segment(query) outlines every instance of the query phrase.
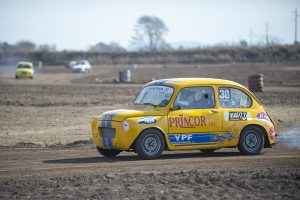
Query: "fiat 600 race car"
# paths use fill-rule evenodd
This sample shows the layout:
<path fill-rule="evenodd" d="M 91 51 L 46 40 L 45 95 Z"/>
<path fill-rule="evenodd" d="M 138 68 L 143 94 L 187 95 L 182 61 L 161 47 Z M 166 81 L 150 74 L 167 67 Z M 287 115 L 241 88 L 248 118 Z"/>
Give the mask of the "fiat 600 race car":
<path fill-rule="evenodd" d="M 34 75 L 34 73 L 33 64 L 30 62 L 19 62 L 17 65 L 16 71 L 15 73 L 15 77 L 16 79 L 21 78 L 29 78 L 33 79 Z"/>
<path fill-rule="evenodd" d="M 94 119 L 91 124 L 93 141 L 99 153 L 107 157 L 113 157 L 117 155 L 122 151 L 134 151 L 141 157 L 145 159 L 154 159 L 159 157 L 164 150 L 192 150 L 196 149 L 200 150 L 204 153 L 209 153 L 221 148 L 227 147 L 232 148 L 237 147 L 241 153 L 253 155 L 260 153 L 263 147 L 271 147 L 275 142 L 275 133 L 274 124 L 270 116 L 265 109 L 252 93 L 245 87 L 232 81 L 217 79 L 185 78 L 179 79 L 167 79 L 154 81 L 146 84 L 137 96 L 134 102 L 134 109 L 122 109 L 105 112 Z"/>

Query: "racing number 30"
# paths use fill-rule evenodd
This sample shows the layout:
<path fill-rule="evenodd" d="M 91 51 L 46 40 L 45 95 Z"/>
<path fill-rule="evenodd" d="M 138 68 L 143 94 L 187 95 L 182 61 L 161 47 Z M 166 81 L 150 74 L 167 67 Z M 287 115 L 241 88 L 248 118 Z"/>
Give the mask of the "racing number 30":
<path fill-rule="evenodd" d="M 230 91 L 227 89 L 220 89 L 219 92 L 219 98 L 222 99 L 230 99 Z"/>

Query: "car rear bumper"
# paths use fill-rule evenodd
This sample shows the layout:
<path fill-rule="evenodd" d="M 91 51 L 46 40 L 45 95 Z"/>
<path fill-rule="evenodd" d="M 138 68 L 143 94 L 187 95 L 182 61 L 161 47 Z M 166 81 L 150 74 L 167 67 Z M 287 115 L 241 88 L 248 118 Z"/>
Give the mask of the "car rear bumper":
<path fill-rule="evenodd" d="M 33 74 L 29 72 L 18 72 L 14 75 L 17 77 L 33 77 Z"/>
<path fill-rule="evenodd" d="M 85 71 L 82 69 L 73 69 L 72 72 L 75 73 L 81 73 Z"/>

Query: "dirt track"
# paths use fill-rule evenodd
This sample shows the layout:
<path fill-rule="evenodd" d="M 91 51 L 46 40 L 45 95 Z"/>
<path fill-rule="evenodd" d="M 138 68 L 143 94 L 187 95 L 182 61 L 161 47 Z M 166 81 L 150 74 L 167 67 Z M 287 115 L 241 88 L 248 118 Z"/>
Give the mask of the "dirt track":
<path fill-rule="evenodd" d="M 168 66 L 154 66 L 155 70 L 148 66 L 142 66 L 133 72 L 134 80 L 139 84 L 114 84 L 110 83 L 117 75 L 118 70 L 124 67 L 101 66 L 95 68 L 92 74 L 72 74 L 63 67 L 49 67 L 39 70 L 34 80 L 14 80 L 12 71 L 0 67 L 0 192 L 0 199 L 22 199 L 26 198 L 37 199 L 80 199 L 84 198 L 103 199 L 237 199 L 245 198 L 250 199 L 300 199 L 300 148 L 287 148 L 292 141 L 299 141 L 299 138 L 291 138 L 272 149 L 264 149 L 263 154 L 258 156 L 241 156 L 236 149 L 222 149 L 208 156 L 197 151 L 177 152 L 165 152 L 161 159 L 150 161 L 139 160 L 133 152 L 123 152 L 115 159 L 107 159 L 99 155 L 90 142 L 90 119 L 106 110 L 128 107 L 135 94 L 146 80 L 152 76 L 159 78 L 166 78 L 165 76 L 179 77 L 185 70 L 189 73 L 182 76 L 200 76 L 226 78 L 240 82 L 245 84 L 245 77 L 251 73 L 264 73 L 266 77 L 266 91 L 261 94 L 256 94 L 270 112 L 275 120 L 277 127 L 277 132 L 284 136 L 287 130 L 295 126 L 294 136 L 299 136 L 300 113 L 299 65 L 295 64 L 256 64 L 250 71 L 248 65 L 228 65 L 204 66 L 177 66 L 173 69 Z M 95 77 L 99 77 L 105 84 L 95 83 Z"/>
<path fill-rule="evenodd" d="M 100 199 L 229 199 L 239 199 L 243 198 L 252 199 L 299 199 L 300 195 L 300 151 L 278 147 L 273 149 L 265 150 L 263 155 L 255 156 L 241 156 L 235 149 L 221 150 L 210 155 L 205 155 L 197 151 L 179 152 L 166 152 L 159 160 L 147 161 L 139 160 L 134 153 L 121 153 L 118 157 L 111 159 L 100 157 L 91 146 L 56 149 L 39 149 L 33 148 L 2 149 L 0 155 L 2 159 L 0 166 L 0 182 L 1 198 L 7 199 L 18 198 L 29 198 L 38 199 L 42 198 L 69 199 L 95 198 Z"/>

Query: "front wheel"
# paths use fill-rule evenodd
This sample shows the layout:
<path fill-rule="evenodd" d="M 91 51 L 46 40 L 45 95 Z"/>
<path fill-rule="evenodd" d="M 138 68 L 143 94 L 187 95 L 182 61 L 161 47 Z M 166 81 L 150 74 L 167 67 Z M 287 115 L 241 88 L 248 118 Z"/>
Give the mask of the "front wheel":
<path fill-rule="evenodd" d="M 154 159 L 159 157 L 163 151 L 165 147 L 165 142 L 164 137 L 158 130 L 154 129 L 147 129 L 141 133 L 134 145 L 135 149 L 139 156 L 145 159 Z"/>
<path fill-rule="evenodd" d="M 251 155 L 255 155 L 260 153 L 264 145 L 264 139 L 262 131 L 259 128 L 251 126 L 244 129 L 241 134 L 240 137 L 238 146 L 237 146 L 240 152 L 244 154 Z"/>
<path fill-rule="evenodd" d="M 121 151 L 112 149 L 104 149 L 97 147 L 96 147 L 99 153 L 104 156 L 107 157 L 114 157 L 118 155 Z"/>

